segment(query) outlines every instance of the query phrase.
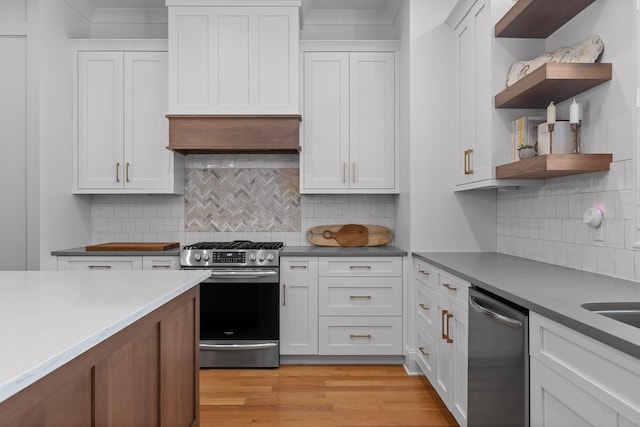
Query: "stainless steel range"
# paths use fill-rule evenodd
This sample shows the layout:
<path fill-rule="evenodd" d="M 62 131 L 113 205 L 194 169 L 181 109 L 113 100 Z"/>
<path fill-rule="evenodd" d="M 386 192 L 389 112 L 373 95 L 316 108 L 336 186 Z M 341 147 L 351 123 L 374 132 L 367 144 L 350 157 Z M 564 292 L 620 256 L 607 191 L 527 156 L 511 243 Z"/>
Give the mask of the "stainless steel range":
<path fill-rule="evenodd" d="M 234 242 L 204 242 L 188 245 L 181 248 L 180 263 L 182 269 L 206 269 L 211 271 L 211 277 L 200 284 L 200 366 L 216 368 L 247 367 L 279 367 L 279 260 L 283 242 L 232 241 Z"/>

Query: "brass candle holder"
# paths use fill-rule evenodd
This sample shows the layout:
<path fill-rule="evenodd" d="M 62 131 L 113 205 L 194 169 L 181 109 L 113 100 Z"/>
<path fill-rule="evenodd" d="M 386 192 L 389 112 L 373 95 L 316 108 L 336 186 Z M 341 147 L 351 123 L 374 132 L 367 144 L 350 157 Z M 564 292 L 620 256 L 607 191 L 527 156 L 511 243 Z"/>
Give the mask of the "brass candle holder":
<path fill-rule="evenodd" d="M 554 123 L 547 123 L 549 139 L 549 154 L 551 154 L 553 153 L 552 146 L 552 137 L 554 129 Z"/>
<path fill-rule="evenodd" d="M 580 153 L 581 149 L 580 144 L 580 138 L 581 120 L 577 123 L 571 123 L 571 128 L 573 136 L 573 153 Z"/>

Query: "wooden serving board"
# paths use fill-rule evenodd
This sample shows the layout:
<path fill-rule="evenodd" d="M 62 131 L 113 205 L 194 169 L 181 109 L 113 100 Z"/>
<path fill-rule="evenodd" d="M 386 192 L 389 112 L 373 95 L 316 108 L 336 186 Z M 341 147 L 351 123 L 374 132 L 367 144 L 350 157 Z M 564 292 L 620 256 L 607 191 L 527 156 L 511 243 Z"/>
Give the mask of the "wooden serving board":
<path fill-rule="evenodd" d="M 86 246 L 85 251 L 162 251 L 174 248 L 179 246 L 179 242 L 112 242 Z"/>
<path fill-rule="evenodd" d="M 323 246 L 378 246 L 388 244 L 393 238 L 393 231 L 386 227 L 377 225 L 363 225 L 368 231 L 368 238 L 366 243 L 362 244 L 359 234 L 361 229 L 357 224 L 336 224 L 334 225 L 327 225 L 315 226 L 308 229 L 306 235 L 307 240 L 314 245 Z M 345 225 L 351 226 L 340 233 Z M 341 245 L 338 240 L 346 242 L 346 244 Z M 350 244 L 350 242 L 354 242 L 359 244 Z M 336 239 L 336 235 L 341 238 Z"/>

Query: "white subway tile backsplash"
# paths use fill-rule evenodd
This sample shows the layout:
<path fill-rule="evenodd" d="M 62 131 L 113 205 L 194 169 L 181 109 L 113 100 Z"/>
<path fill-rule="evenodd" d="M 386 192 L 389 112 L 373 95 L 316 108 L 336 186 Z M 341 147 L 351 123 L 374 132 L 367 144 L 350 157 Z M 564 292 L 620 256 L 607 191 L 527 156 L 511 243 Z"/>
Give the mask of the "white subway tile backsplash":
<path fill-rule="evenodd" d="M 498 192 L 497 208 L 498 224 L 497 239 L 499 252 L 524 256 L 567 267 L 625 278 L 640 279 L 640 256 L 633 247 L 636 238 L 633 164 L 631 160 L 612 162 L 611 171 L 565 177 L 546 180 L 543 186 L 520 189 L 508 192 Z M 596 206 L 604 211 L 604 242 L 595 241 L 593 229 L 582 222 L 585 209 Z"/>
<path fill-rule="evenodd" d="M 107 231 L 112 232 L 122 232 L 122 219 L 120 218 L 108 218 L 107 221 Z"/>

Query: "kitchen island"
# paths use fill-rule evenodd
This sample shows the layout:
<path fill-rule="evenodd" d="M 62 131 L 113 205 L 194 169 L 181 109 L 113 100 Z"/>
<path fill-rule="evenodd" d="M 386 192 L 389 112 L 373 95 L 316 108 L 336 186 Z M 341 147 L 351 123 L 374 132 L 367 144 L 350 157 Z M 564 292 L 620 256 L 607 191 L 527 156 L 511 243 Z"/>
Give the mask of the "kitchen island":
<path fill-rule="evenodd" d="M 198 424 L 198 311 L 199 301 L 198 284 L 207 276 L 206 272 L 186 271 L 145 272 L 141 271 L 57 271 L 20 272 L 0 272 L 0 418 L 0 426 L 145 425 L 185 426 Z"/>

